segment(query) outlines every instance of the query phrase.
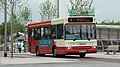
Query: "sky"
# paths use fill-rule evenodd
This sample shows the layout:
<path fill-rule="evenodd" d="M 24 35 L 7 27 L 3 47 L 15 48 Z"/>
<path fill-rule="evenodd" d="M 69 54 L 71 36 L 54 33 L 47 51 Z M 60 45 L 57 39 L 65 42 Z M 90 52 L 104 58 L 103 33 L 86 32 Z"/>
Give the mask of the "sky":
<path fill-rule="evenodd" d="M 99 22 L 103 21 L 104 20 L 111 20 L 120 21 L 120 3 L 119 5 L 120 1 L 120 0 L 93 0 L 94 2 L 94 4 L 93 4 L 95 7 L 95 11 L 96 21 Z M 31 7 L 32 13 L 32 18 L 33 22 L 40 21 L 39 8 L 40 3 L 42 3 L 47 0 L 29 0 L 28 2 L 30 9 Z M 59 11 L 60 9 L 59 13 L 60 11 L 60 18 L 65 17 L 69 16 L 68 15 L 67 10 L 67 6 L 69 6 L 70 5 L 69 0 L 59 0 L 60 2 L 59 8 L 60 6 Z M 0 22 L 3 22 L 4 17 L 3 19 L 3 15 L 4 14 L 0 13 Z M 56 0 L 49 0 L 54 4 L 56 4 Z"/>

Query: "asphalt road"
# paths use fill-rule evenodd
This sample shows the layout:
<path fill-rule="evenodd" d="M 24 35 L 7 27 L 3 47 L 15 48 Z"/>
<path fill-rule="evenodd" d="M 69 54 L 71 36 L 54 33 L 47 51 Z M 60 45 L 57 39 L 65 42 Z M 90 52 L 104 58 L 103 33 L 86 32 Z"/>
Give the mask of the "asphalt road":
<path fill-rule="evenodd" d="M 0 65 L 0 67 L 120 67 L 120 64 L 118 63 L 107 62 L 101 61 L 94 61 L 90 60 L 92 61 L 82 60 L 80 60 L 76 62 L 72 62 L 58 63 L 42 63 L 38 64 L 40 63 L 34 64 L 22 64 L 8 65 Z"/>
<path fill-rule="evenodd" d="M 84 58 L 79 58 L 79 56 L 68 56 L 60 58 L 55 58 L 51 56 L 53 55 L 47 55 L 44 57 L 36 57 L 35 55 L 27 54 L 22 54 L 24 55 L 20 54 L 14 54 L 15 58 L 30 58 L 41 59 L 42 62 L 42 59 L 46 60 L 44 59 L 51 61 L 57 59 L 57 61 L 62 61 L 62 60 L 66 61 L 70 60 L 68 61 L 75 61 L 73 62 L 60 62 L 54 63 L 56 62 L 48 63 L 35 63 L 21 64 L 0 64 L 0 67 L 120 67 L 120 59 L 116 59 L 104 58 L 92 57 L 94 56 L 88 56 Z M 1 55 L 2 57 L 2 53 L 0 53 Z M 22 56 L 19 56 L 20 55 Z"/>

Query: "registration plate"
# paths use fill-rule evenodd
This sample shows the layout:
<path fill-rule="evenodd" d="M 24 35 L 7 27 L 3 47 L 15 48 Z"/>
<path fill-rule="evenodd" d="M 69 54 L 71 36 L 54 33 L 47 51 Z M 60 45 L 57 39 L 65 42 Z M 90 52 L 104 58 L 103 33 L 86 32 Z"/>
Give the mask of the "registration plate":
<path fill-rule="evenodd" d="M 87 52 L 85 51 L 87 50 L 81 50 L 78 52 L 83 53 Z"/>

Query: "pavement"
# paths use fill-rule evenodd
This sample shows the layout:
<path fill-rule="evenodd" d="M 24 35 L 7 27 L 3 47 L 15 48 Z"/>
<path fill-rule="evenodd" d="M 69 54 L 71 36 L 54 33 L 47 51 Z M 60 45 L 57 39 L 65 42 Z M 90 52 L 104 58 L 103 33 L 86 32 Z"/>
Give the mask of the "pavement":
<path fill-rule="evenodd" d="M 28 52 L 26 53 L 14 53 L 14 57 L 12 58 L 11 59 L 11 55 L 9 52 L 8 55 L 9 56 L 5 57 L 2 56 L 3 52 L 0 51 L 0 56 L 1 54 L 0 59 L 0 65 L 3 64 L 1 65 L 12 64 L 24 64 L 39 63 L 53 63 L 68 62 L 74 62 L 78 60 L 79 59 L 67 58 L 68 59 L 64 58 L 53 58 L 52 56 L 48 57 L 36 57 L 35 54 L 32 54 Z M 111 53 L 108 55 L 107 56 L 106 52 L 99 52 L 97 53 L 91 54 L 87 54 L 86 57 L 102 58 L 113 59 L 120 59 L 120 52 L 116 53 L 116 55 L 115 55 Z"/>
<path fill-rule="evenodd" d="M 86 54 L 86 57 L 92 57 L 97 58 L 101 58 L 114 59 L 120 59 L 120 52 L 118 52 L 114 55 L 111 51 L 109 55 L 105 52 L 98 52 L 94 54 Z"/>
<path fill-rule="evenodd" d="M 5 57 L 1 56 L 0 59 L 0 64 L 4 65 L 11 64 L 25 64 L 38 63 L 54 63 L 67 62 L 72 62 L 76 60 L 77 59 L 71 59 L 57 58 L 53 58 L 52 56 L 44 57 L 39 56 L 35 56 L 35 54 L 32 54 L 28 52 L 26 53 L 14 53 L 13 59 L 12 57 L 11 59 L 11 55 L 9 52 L 8 55 L 9 56 Z M 3 53 L 2 51 L 1 53 Z"/>

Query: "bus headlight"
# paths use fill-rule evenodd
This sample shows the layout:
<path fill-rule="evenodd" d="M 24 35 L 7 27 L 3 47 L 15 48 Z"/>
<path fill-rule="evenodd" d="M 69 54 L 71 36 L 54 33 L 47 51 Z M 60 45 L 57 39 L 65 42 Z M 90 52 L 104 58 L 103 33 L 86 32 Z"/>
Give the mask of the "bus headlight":
<path fill-rule="evenodd" d="M 92 46 L 92 48 L 96 48 L 96 46 Z"/>
<path fill-rule="evenodd" d="M 73 49 L 70 47 L 66 48 L 69 49 Z"/>

